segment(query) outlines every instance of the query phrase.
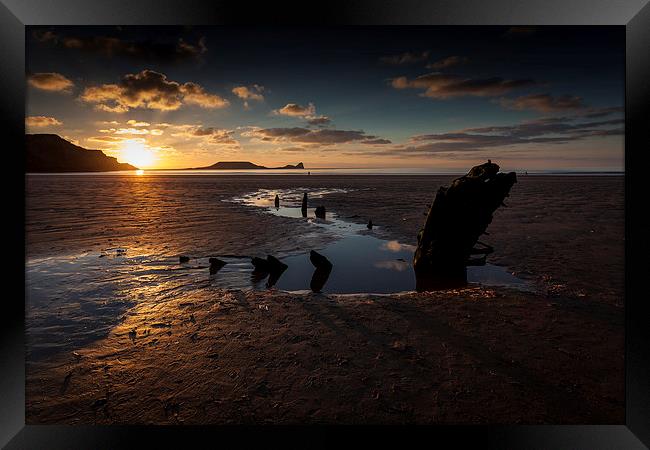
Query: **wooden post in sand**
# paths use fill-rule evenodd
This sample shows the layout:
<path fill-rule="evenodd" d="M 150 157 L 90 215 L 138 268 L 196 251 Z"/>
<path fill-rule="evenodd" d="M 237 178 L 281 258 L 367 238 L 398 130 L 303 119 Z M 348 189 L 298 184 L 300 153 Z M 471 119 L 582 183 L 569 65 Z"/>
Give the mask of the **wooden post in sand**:
<path fill-rule="evenodd" d="M 414 267 L 416 275 L 416 291 L 425 291 L 460 287 L 467 284 L 466 266 L 485 264 L 485 255 L 492 251 L 492 247 L 474 248 L 479 238 L 486 230 L 496 209 L 502 205 L 516 179 L 516 173 L 499 173 L 499 165 L 489 162 L 473 167 L 466 175 L 454 180 L 449 187 L 440 187 L 430 208 L 423 228 L 418 235 L 418 243 L 414 258 Z M 470 260 L 471 254 L 483 254 L 483 258 Z"/>
<path fill-rule="evenodd" d="M 302 215 L 303 217 L 307 217 L 307 209 L 308 199 L 306 191 L 303 196 L 301 208 Z"/>

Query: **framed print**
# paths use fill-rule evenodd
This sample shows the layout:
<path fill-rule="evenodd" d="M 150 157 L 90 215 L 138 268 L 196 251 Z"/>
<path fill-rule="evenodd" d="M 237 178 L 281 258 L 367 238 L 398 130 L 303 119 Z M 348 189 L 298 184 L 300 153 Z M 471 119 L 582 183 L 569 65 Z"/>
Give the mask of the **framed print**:
<path fill-rule="evenodd" d="M 2 444 L 10 448 L 118 448 L 139 436 L 155 446 L 200 445 L 197 439 L 273 437 L 277 431 L 312 434 L 337 443 L 339 431 L 369 430 L 376 440 L 414 438 L 493 448 L 643 448 L 650 442 L 647 307 L 642 283 L 648 268 L 643 188 L 648 124 L 648 6 L 641 2 L 400 2 L 335 2 L 310 10 L 275 3 L 259 6 L 201 2 L 59 2 L 2 0 L 2 28 L 6 54 L 2 67 L 7 229 L 6 278 L 13 288 L 5 300 Z"/>

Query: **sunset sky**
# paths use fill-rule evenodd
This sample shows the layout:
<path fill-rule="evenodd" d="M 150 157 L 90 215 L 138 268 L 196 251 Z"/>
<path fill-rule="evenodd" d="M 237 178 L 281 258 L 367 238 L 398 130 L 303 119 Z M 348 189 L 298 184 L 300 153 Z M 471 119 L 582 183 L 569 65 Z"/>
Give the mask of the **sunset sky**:
<path fill-rule="evenodd" d="M 83 147 L 97 149 L 142 168 L 181 168 L 203 166 L 220 161 L 249 161 L 270 166 L 301 162 L 308 168 L 337 167 L 463 169 L 490 158 L 508 170 L 623 170 L 624 27 L 369 27 L 365 28 L 113 27 L 27 27 L 27 133 L 55 133 Z"/>

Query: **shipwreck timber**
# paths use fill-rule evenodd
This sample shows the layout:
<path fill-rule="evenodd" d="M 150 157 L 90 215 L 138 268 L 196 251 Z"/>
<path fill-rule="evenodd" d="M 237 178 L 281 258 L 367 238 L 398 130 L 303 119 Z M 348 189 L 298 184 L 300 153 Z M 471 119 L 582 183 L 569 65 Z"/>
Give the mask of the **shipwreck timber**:
<path fill-rule="evenodd" d="M 479 237 L 484 234 L 496 210 L 509 195 L 510 190 L 516 181 L 516 173 L 499 173 L 499 166 L 488 159 L 487 163 L 473 167 L 466 175 L 456 179 L 447 187 L 440 187 L 430 208 L 423 228 L 418 235 L 418 243 L 414 258 L 417 291 L 425 291 L 461 287 L 467 284 L 467 265 L 484 265 L 486 256 L 493 251 L 492 247 L 478 241 Z M 477 258 L 472 255 L 482 255 Z"/>

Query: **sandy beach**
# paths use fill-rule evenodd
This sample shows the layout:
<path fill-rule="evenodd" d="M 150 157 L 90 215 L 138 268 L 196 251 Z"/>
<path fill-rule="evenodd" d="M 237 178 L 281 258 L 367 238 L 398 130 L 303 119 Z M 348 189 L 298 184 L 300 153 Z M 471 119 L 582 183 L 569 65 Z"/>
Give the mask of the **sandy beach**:
<path fill-rule="evenodd" d="M 322 249 L 338 239 L 336 235 L 300 219 L 269 214 L 264 208 L 248 206 L 231 200 L 261 189 L 327 192 L 312 201 L 351 223 L 374 222 L 373 236 L 412 245 L 438 187 L 449 183 L 454 176 L 171 176 L 27 176 L 27 341 L 39 350 L 27 354 L 27 423 L 194 424 L 257 423 L 536 423 L 596 424 L 624 422 L 624 180 L 622 176 L 520 176 L 504 208 L 498 209 L 483 241 L 496 248 L 487 261 L 504 267 L 534 287 L 527 290 L 488 286 L 428 293 L 363 294 L 299 293 L 277 290 L 241 290 L 214 285 L 204 269 L 175 272 L 170 262 L 182 254 L 194 259 L 216 257 L 286 256 Z M 59 275 L 83 281 L 85 291 L 60 290 Z M 47 347 L 46 337 L 70 329 L 69 340 Z M 92 266 L 98 262 L 123 265 L 96 282 L 104 266 Z M 126 259 L 109 251 L 122 248 Z M 99 313 L 102 323 L 90 319 Z"/>

